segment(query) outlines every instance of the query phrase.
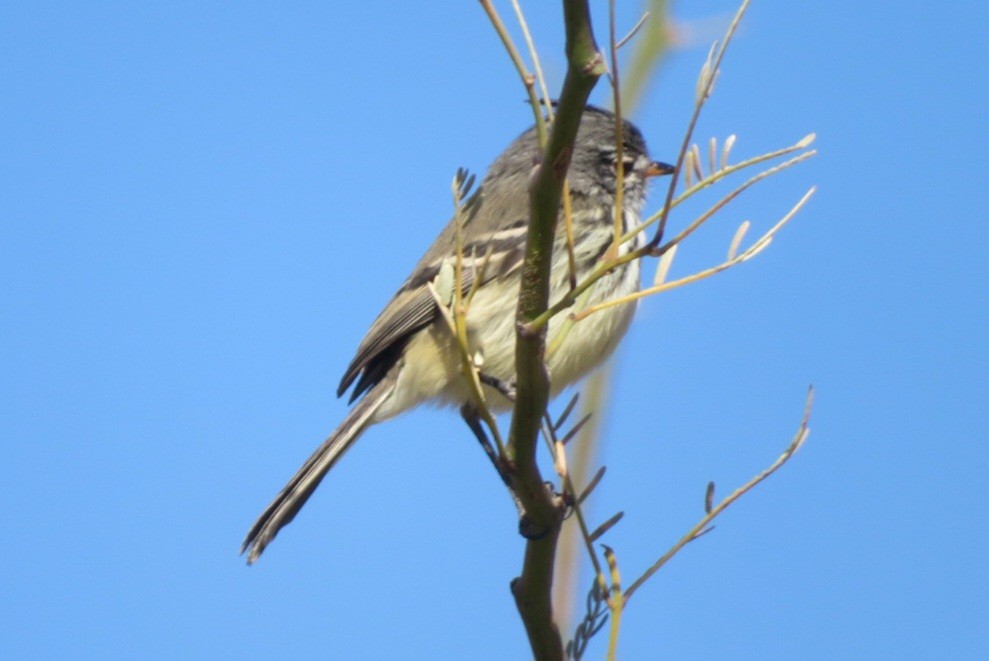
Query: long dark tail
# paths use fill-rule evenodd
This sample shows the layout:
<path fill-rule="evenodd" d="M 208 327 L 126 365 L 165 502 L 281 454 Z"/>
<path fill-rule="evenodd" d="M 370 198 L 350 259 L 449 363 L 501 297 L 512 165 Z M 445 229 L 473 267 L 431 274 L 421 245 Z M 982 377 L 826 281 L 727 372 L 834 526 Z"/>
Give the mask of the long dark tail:
<path fill-rule="evenodd" d="M 358 438 L 370 423 L 376 411 L 392 392 L 394 385 L 393 381 L 386 379 L 369 391 L 352 410 L 339 426 L 307 460 L 258 518 L 249 531 L 241 547 L 241 554 L 248 552 L 247 564 L 255 563 L 283 526 L 291 522 L 327 473 Z"/>

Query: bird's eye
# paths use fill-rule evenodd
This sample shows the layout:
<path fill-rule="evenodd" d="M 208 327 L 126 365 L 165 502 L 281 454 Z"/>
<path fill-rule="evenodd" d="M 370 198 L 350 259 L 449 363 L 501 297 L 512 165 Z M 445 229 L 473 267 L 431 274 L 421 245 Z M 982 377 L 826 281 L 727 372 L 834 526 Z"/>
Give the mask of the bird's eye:
<path fill-rule="evenodd" d="M 634 169 L 638 158 L 626 152 L 623 156 L 621 162 L 621 167 L 624 175 L 629 175 Z M 617 170 L 618 166 L 616 159 L 616 153 L 612 150 L 602 151 L 600 156 L 602 164 L 606 165 Z"/>

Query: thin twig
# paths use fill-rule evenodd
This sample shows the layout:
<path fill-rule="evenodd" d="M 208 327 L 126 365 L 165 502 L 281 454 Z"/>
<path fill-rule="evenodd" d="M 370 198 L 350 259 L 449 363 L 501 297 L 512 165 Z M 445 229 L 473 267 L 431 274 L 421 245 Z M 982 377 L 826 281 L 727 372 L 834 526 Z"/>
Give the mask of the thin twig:
<path fill-rule="evenodd" d="M 662 283 L 652 287 L 640 290 L 632 294 L 605 301 L 573 314 L 574 321 L 579 321 L 596 312 L 689 284 L 709 277 L 750 259 L 767 247 L 775 234 L 803 207 L 816 190 L 813 186 L 786 215 L 756 241 L 746 250 L 732 258 L 717 265 L 677 280 Z"/>
<path fill-rule="evenodd" d="M 809 134 L 796 143 L 787 147 L 750 158 L 733 165 L 724 167 L 691 185 L 677 196 L 670 205 L 675 208 L 694 195 L 731 175 L 755 165 L 807 148 L 816 138 L 816 134 Z M 625 234 L 622 238 L 622 243 L 632 240 L 640 231 L 647 229 L 661 218 L 662 211 L 658 211 L 643 222 L 638 228 Z M 817 150 L 811 150 L 774 168 L 774 173 L 798 163 L 817 154 Z M 662 251 L 661 247 L 655 251 Z M 673 243 L 672 240 L 666 243 Z"/>
<path fill-rule="evenodd" d="M 480 4 L 488 16 L 491 23 L 503 44 L 526 89 L 530 104 L 535 117 L 535 122 L 540 144 L 545 145 L 547 138 L 547 128 L 535 89 L 535 80 L 533 76 L 528 70 L 505 25 L 490 0 L 480 0 Z"/>
<path fill-rule="evenodd" d="M 606 585 L 601 565 L 593 546 L 594 542 L 581 506 L 583 498 L 579 497 L 568 472 L 559 473 L 564 493 L 569 495 L 573 503 L 572 507 L 590 560 L 593 566 L 598 581 L 602 588 Z M 560 441 L 557 434 L 558 428 L 554 428 L 547 413 L 545 417 L 544 433 L 549 450 L 553 455 L 558 451 L 566 451 L 559 447 L 565 444 Z M 585 489 L 585 496 L 597 483 L 596 481 Z M 600 476 L 596 479 L 600 480 Z"/>
<path fill-rule="evenodd" d="M 542 104 L 551 122 L 553 115 L 553 108 L 545 78 L 542 69 L 539 56 L 526 20 L 518 0 L 511 0 L 514 11 L 528 49 L 535 73 L 536 80 L 539 85 L 542 100 Z M 545 147 L 545 143 L 541 143 L 541 147 Z"/>
<path fill-rule="evenodd" d="M 488 427 L 493 438 L 500 456 L 505 456 L 505 445 L 495 418 L 487 404 L 477 368 L 470 353 L 466 333 L 466 315 L 469 307 L 465 302 L 462 283 L 463 257 L 461 229 L 463 221 L 461 197 L 460 177 L 455 177 L 452 188 L 455 207 L 456 239 L 456 255 L 452 301 L 444 301 L 432 283 L 427 283 L 427 289 L 431 295 L 454 340 L 460 354 L 462 370 L 466 379 L 479 415 Z M 466 300 L 470 301 L 473 296 L 468 295 Z M 453 313 L 449 312 L 452 306 Z"/>
<path fill-rule="evenodd" d="M 761 172 L 747 180 L 723 197 L 680 232 L 675 237 L 656 249 L 656 254 L 661 255 L 674 246 L 679 244 L 714 215 L 729 204 L 733 200 L 755 184 L 765 179 L 814 156 L 818 152 L 811 150 Z"/>
<path fill-rule="evenodd" d="M 604 546 L 604 554 L 610 569 L 611 591 L 607 601 L 609 608 L 611 625 L 610 629 L 608 649 L 606 657 L 608 661 L 617 661 L 617 645 L 622 613 L 627 599 L 621 588 L 621 579 L 617 559 L 613 550 L 609 546 Z"/>
<path fill-rule="evenodd" d="M 546 112 L 547 118 L 552 122 L 554 116 L 553 105 L 543 73 L 539 57 L 532 36 L 518 0 L 512 0 L 512 5 L 536 72 L 535 78 L 539 85 L 541 92 L 542 105 Z M 571 289 L 575 288 L 577 283 L 572 214 L 568 180 L 565 179 L 563 193 L 563 215 L 569 271 L 569 283 Z M 540 147 L 545 150 L 547 135 L 544 131 L 539 134 Z M 537 124 L 542 115 L 542 110 L 538 111 Z M 524 83 L 528 79 L 523 76 Z M 531 87 L 527 83 L 527 91 Z M 532 98 L 530 94 L 530 103 Z"/>
<path fill-rule="evenodd" d="M 657 247 L 662 240 L 682 165 L 702 108 L 710 94 L 724 55 L 741 19 L 748 8 L 749 0 L 743 0 L 730 25 L 721 46 L 714 57 L 709 57 L 701 74 L 707 78 L 700 87 L 702 88 L 695 101 L 694 109 L 686 131 L 668 187 L 666 198 L 661 215 L 657 232 L 648 245 L 653 248 Z"/>
<path fill-rule="evenodd" d="M 711 521 L 721 514 L 724 510 L 775 472 L 789 460 L 804 443 L 810 431 L 808 425 L 812 408 L 814 391 L 810 386 L 801 422 L 790 444 L 775 462 L 724 499 L 709 512 L 668 551 L 637 579 L 632 584 L 623 594 L 626 603 L 639 587 L 643 584 L 685 546 L 706 532 Z"/>
<path fill-rule="evenodd" d="M 615 6 L 617 0 L 609 0 L 609 49 L 611 64 L 610 78 L 612 89 L 613 110 L 615 117 L 615 161 L 616 175 L 614 210 L 614 232 L 613 249 L 616 254 L 624 228 L 624 215 L 623 211 L 625 170 L 623 161 L 624 151 L 624 122 L 622 116 L 622 111 L 619 72 L 617 60 L 617 52 Z"/>
<path fill-rule="evenodd" d="M 620 49 L 633 38 L 646 23 L 650 15 L 650 11 L 645 11 L 640 18 L 624 37 L 617 42 L 615 46 L 616 49 Z"/>
<path fill-rule="evenodd" d="M 649 255 L 660 254 L 668 250 L 675 241 L 671 240 L 659 248 L 652 248 L 648 245 L 637 250 L 633 250 L 609 260 L 603 260 L 578 284 L 576 289 L 566 292 L 543 313 L 527 324 L 527 332 L 533 332 L 549 323 L 550 319 L 564 310 L 574 306 L 581 296 L 585 295 L 596 282 L 617 267 Z M 814 138 L 814 134 L 810 134 L 794 145 L 753 158 L 720 171 L 703 182 L 699 182 L 691 189 L 681 194 L 673 203 L 674 207 L 712 183 L 742 169 L 803 148 L 810 144 Z M 658 213 L 643 223 L 643 228 L 656 222 L 662 215 Z M 622 236 L 623 243 L 633 239 L 639 229 Z M 810 156 L 793 159 L 792 165 Z M 808 154 L 812 156 L 817 152 L 812 150 Z M 784 168 L 777 167 L 774 172 Z"/>

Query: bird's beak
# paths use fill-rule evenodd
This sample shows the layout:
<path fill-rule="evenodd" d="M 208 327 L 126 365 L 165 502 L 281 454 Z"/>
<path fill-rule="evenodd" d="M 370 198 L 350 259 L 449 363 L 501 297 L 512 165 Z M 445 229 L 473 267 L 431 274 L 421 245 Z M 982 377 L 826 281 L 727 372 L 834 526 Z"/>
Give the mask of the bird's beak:
<path fill-rule="evenodd" d="M 648 167 L 645 172 L 646 178 L 650 177 L 668 175 L 674 172 L 674 166 L 658 161 L 653 161 Z"/>

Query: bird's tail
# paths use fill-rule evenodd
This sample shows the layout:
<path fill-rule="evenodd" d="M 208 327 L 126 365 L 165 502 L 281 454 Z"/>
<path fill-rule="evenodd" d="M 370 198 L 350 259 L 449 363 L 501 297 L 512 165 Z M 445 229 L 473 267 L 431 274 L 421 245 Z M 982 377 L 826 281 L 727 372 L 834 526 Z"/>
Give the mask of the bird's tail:
<path fill-rule="evenodd" d="M 241 554 L 248 552 L 247 562 L 252 565 L 261 555 L 280 530 L 292 520 L 311 495 L 326 474 L 358 438 L 371 422 L 375 413 L 392 392 L 394 381 L 386 379 L 378 384 L 363 397 L 339 426 L 308 459 L 257 519 L 247 534 L 241 548 Z"/>

